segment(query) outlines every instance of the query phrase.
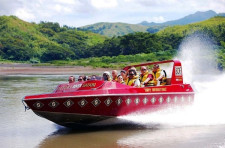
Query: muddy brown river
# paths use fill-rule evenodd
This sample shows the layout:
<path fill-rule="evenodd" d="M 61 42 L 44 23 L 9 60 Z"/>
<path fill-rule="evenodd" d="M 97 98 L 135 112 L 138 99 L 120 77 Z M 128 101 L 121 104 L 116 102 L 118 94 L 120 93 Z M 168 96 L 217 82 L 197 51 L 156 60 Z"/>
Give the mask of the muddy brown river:
<path fill-rule="evenodd" d="M 211 113 L 203 111 L 207 108 L 206 110 L 215 109 L 211 106 L 206 106 L 188 111 L 167 115 L 156 114 L 154 115 L 142 115 L 140 119 L 136 116 L 133 116 L 126 118 L 132 121 L 130 124 L 113 126 L 97 127 L 93 127 L 85 129 L 78 129 L 72 130 L 58 125 L 36 115 L 31 110 L 25 111 L 21 99 L 26 95 L 52 92 L 58 84 L 67 82 L 68 76 L 62 75 L 12 75 L 10 76 L 0 76 L 0 148 L 52 148 L 68 148 L 72 147 L 89 148 L 115 148 L 119 147 L 128 148 L 132 147 L 145 148 L 221 148 L 225 147 L 225 116 L 223 116 L 225 109 L 224 109 L 218 105 L 220 111 Z M 219 95 L 220 99 L 224 99 L 224 96 Z M 209 116 L 203 117 L 206 113 Z M 200 120 L 201 116 L 205 120 Z M 196 115 L 195 118 L 190 117 Z M 195 112 L 190 114 L 189 112 Z M 196 102 L 199 103 L 198 99 Z"/>

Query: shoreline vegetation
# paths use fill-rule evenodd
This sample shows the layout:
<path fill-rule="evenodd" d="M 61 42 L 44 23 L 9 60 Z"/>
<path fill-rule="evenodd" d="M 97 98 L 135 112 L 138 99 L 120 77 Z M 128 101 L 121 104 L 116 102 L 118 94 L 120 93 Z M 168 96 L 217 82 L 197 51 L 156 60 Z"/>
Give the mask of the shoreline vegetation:
<path fill-rule="evenodd" d="M 97 57 L 85 58 L 77 60 L 57 60 L 51 61 L 44 63 L 39 62 L 21 61 L 16 61 L 6 60 L 0 59 L 0 75 L 71 75 L 78 74 L 76 75 L 87 74 L 87 75 L 94 74 L 101 74 L 105 71 L 112 71 L 113 69 L 120 70 L 129 65 L 133 65 L 142 63 L 158 61 L 162 61 L 174 59 L 172 55 L 167 55 L 156 53 L 142 53 L 140 54 L 131 55 L 127 55 L 111 56 L 113 57 L 107 56 Z M 214 55 L 209 55 L 201 59 L 205 60 L 208 59 L 213 56 L 216 56 L 216 53 L 211 53 Z M 223 71 L 223 69 L 219 69 L 220 66 L 218 64 L 218 70 Z M 225 65 L 221 65 L 221 67 L 224 67 Z M 216 62 L 219 63 L 219 61 Z"/>

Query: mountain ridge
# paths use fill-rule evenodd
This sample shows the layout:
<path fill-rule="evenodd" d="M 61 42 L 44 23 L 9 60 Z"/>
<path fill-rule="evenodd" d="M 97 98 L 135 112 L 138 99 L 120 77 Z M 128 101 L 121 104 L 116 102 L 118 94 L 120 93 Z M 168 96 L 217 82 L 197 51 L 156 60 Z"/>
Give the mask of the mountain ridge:
<path fill-rule="evenodd" d="M 144 32 L 155 33 L 169 26 L 180 25 L 184 25 L 198 22 L 203 21 L 216 16 L 218 15 L 221 16 L 225 16 L 225 13 L 217 13 L 211 10 L 209 10 L 204 12 L 198 11 L 193 14 L 188 15 L 182 18 L 175 20 L 168 21 L 163 23 L 159 23 L 151 22 L 144 21 L 138 24 L 133 24 L 118 22 L 117 23 L 101 22 L 93 24 L 80 27 L 78 27 L 79 30 L 88 31 L 92 31 L 92 32 L 107 36 L 109 37 L 126 35 L 127 34 L 137 32 Z"/>
<path fill-rule="evenodd" d="M 149 22 L 145 21 L 141 23 L 139 23 L 139 24 L 147 26 L 164 25 L 184 25 L 197 22 L 203 21 L 218 15 L 215 11 L 211 10 L 207 10 L 209 11 L 201 12 L 203 11 L 198 11 L 193 14 L 190 14 L 179 19 L 168 21 L 161 23 L 157 23 L 153 22 L 147 23 Z"/>

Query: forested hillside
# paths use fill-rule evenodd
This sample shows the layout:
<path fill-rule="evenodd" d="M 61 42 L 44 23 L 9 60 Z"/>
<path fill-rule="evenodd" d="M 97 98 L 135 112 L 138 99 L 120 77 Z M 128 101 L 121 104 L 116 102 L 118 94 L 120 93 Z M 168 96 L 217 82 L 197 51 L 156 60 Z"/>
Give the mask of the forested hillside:
<path fill-rule="evenodd" d="M 60 27 L 58 23 L 46 22 L 42 22 L 39 24 L 29 23 L 19 19 L 14 16 L 0 16 L 0 58 L 5 59 L 12 60 L 25 61 L 30 60 L 38 62 L 38 61 L 61 60 L 81 58 L 84 56 L 83 50 L 91 47 L 98 43 L 102 43 L 106 37 L 90 32 L 79 31 L 75 28 L 71 28 L 67 26 Z"/>
<path fill-rule="evenodd" d="M 225 17 L 215 17 L 205 21 L 188 25 L 169 27 L 159 32 L 154 34 L 146 32 L 138 32 L 116 37 L 109 38 L 93 33 L 85 31 L 78 31 L 77 29 L 66 26 L 60 27 L 58 23 L 44 22 L 37 24 L 25 22 L 13 16 L 8 17 L 3 15 L 0 19 L 0 59 L 5 60 L 3 59 L 18 61 L 43 62 L 48 62 L 58 60 L 63 60 L 68 62 L 61 62 L 64 63 L 73 63 L 73 60 L 79 60 L 76 64 L 81 65 L 85 65 L 85 64 L 97 66 L 105 66 L 103 67 L 111 66 L 110 63 L 121 63 L 138 62 L 162 60 L 172 59 L 176 54 L 179 46 L 183 39 L 187 36 L 194 33 L 199 32 L 208 36 L 214 40 L 216 46 L 216 50 L 218 54 L 218 67 L 222 69 L 225 68 Z M 89 58 L 82 60 L 84 61 L 78 59 Z M 103 57 L 101 59 L 95 57 Z"/>

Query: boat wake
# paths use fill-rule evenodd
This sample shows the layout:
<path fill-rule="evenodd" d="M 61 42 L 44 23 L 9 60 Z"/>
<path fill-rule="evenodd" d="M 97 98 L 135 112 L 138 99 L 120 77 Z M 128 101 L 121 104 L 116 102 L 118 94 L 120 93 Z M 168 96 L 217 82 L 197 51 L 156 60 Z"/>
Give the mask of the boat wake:
<path fill-rule="evenodd" d="M 185 108 L 180 107 L 168 109 L 161 111 L 153 113 L 149 113 L 144 114 L 139 112 L 131 115 L 120 117 L 121 119 L 125 119 L 132 122 L 150 127 L 155 125 L 166 126 L 166 127 L 170 126 L 175 127 L 181 126 L 212 125 L 225 124 L 225 119 L 223 114 L 225 111 L 224 87 L 225 79 L 225 74 L 220 72 L 216 68 L 216 58 L 214 50 L 215 47 L 212 40 L 208 37 L 202 34 L 194 34 L 184 39 L 180 46 L 179 51 L 177 58 L 182 61 L 184 79 L 184 83 L 191 83 L 195 91 L 195 100 L 193 105 Z"/>

